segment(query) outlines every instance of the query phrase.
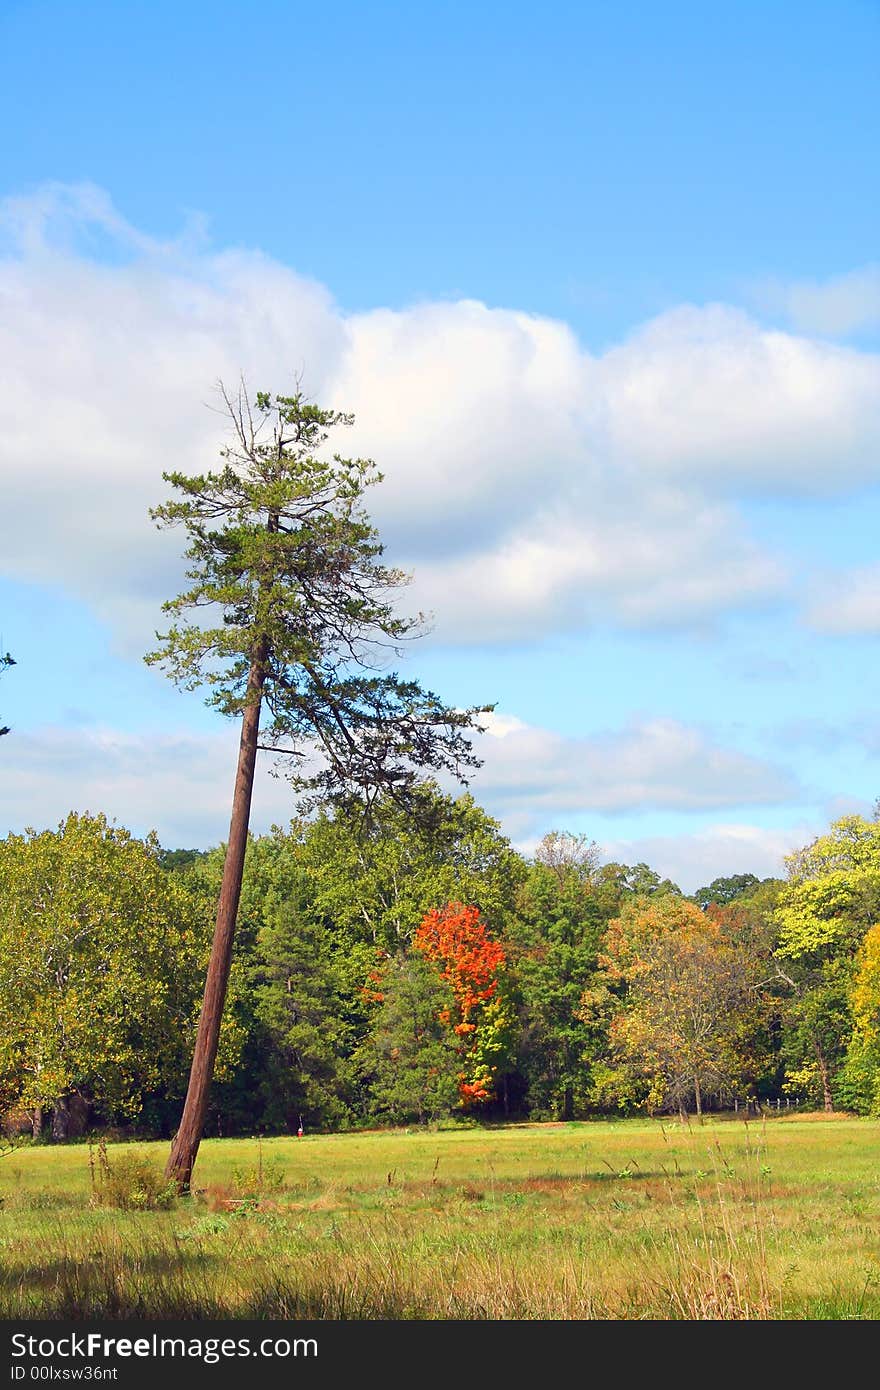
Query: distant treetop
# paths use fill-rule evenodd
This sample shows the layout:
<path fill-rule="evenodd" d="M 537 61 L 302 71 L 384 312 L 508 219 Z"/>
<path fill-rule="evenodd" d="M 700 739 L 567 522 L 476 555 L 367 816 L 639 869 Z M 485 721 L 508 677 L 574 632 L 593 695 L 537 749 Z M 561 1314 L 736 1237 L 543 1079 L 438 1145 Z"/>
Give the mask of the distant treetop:
<path fill-rule="evenodd" d="M 697 890 L 693 895 L 693 899 L 703 910 L 713 903 L 719 906 L 724 906 L 759 887 L 762 881 L 753 874 L 746 873 L 723 877 L 717 877 L 708 885 Z"/>

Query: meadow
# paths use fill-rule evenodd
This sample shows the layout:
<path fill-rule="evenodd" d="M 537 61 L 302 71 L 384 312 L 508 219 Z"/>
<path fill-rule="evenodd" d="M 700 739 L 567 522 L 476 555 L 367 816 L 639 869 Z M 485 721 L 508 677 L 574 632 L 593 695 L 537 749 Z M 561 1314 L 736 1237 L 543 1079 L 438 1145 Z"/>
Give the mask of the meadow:
<path fill-rule="evenodd" d="M 636 1120 L 360 1133 L 203 1142 L 191 1197 L 171 1200 L 158 1181 L 167 1144 L 111 1144 L 103 1151 L 84 1145 L 18 1148 L 0 1159 L 0 1317 L 403 1319 L 877 1318 L 880 1314 L 880 1121 L 792 1114 L 747 1122 L 731 1116 L 688 1127 L 677 1121 Z"/>

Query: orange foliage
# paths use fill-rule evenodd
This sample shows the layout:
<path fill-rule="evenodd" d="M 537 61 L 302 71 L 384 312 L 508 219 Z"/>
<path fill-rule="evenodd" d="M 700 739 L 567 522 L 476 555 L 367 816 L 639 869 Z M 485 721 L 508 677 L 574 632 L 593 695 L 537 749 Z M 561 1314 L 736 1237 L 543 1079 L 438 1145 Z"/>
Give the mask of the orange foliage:
<path fill-rule="evenodd" d="M 447 1013 L 442 1021 L 450 1024 L 469 1054 L 475 1042 L 479 1024 L 484 1021 L 486 1005 L 497 995 L 499 985 L 498 974 L 506 964 L 506 955 L 500 943 L 490 938 L 478 908 L 455 902 L 429 912 L 418 927 L 414 939 L 414 946 L 437 965 L 452 990 L 456 1006 L 456 1021 Z M 479 1065 L 469 1081 L 463 1073 L 459 1088 L 464 1105 L 491 1100 L 493 1068 Z"/>
<path fill-rule="evenodd" d="M 441 966 L 443 977 L 452 987 L 459 1010 L 459 1020 L 454 1029 L 459 1034 L 471 1032 L 476 1025 L 471 1021 L 475 1011 L 496 993 L 498 986 L 497 974 L 506 962 L 505 952 L 500 943 L 489 938 L 486 926 L 481 920 L 478 908 L 457 903 L 451 903 L 427 913 L 416 932 L 413 944 L 430 959 Z"/>
<path fill-rule="evenodd" d="M 368 973 L 365 984 L 360 989 L 361 995 L 365 1001 L 378 1004 L 384 1002 L 385 994 L 383 989 L 384 979 L 384 972 L 382 963 Z M 376 954 L 380 962 L 384 962 L 387 958 L 387 952 L 378 949 Z"/>

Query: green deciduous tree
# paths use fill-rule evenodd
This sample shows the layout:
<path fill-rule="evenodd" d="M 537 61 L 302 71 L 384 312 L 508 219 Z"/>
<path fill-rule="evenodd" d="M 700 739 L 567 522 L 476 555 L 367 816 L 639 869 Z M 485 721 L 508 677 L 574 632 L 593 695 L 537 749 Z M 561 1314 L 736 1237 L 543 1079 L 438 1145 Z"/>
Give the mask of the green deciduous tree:
<path fill-rule="evenodd" d="M 693 895 L 694 900 L 703 910 L 713 904 L 724 906 L 743 896 L 751 893 L 760 886 L 761 880 L 751 873 L 717 877 L 710 884 L 699 889 Z"/>
<path fill-rule="evenodd" d="M 880 821 L 865 819 L 859 816 L 846 816 L 835 821 L 827 834 L 819 837 L 808 846 L 787 858 L 788 878 L 779 900 L 777 914 L 781 955 L 791 958 L 827 953 L 852 955 L 859 947 L 866 931 L 880 916 Z"/>
<path fill-rule="evenodd" d="M 833 1109 L 836 1077 L 846 1058 L 853 1031 L 851 996 L 856 957 L 870 927 L 880 918 L 880 822 L 849 815 L 834 822 L 828 832 L 787 859 L 788 878 L 779 895 L 776 917 L 779 933 L 778 955 L 780 972 L 790 986 L 785 1013 L 785 1055 L 788 1089 L 817 1099 L 829 1111 Z"/>
<path fill-rule="evenodd" d="M 167 870 L 175 872 L 188 869 L 204 858 L 207 852 L 195 849 L 188 849 L 178 848 L 176 849 L 162 849 L 159 856 L 162 867 Z"/>
<path fill-rule="evenodd" d="M 327 453 L 328 434 L 351 423 L 352 417 L 308 403 L 299 392 L 288 397 L 259 392 L 253 407 L 243 390 L 223 397 L 233 431 L 220 471 L 189 477 L 175 471 L 163 475 L 181 497 L 152 511 L 158 526 L 183 526 L 189 540 L 190 586 L 164 607 L 175 621 L 147 661 L 161 663 L 183 689 L 207 684 L 211 705 L 243 721 L 230 828 L 212 952 L 186 1104 L 167 1170 L 180 1187 L 188 1186 L 204 1123 L 231 960 L 258 745 L 295 759 L 294 787 L 313 799 L 368 806 L 383 792 L 405 802 L 426 770 L 460 777 L 477 763 L 466 736 L 481 710 L 453 711 L 417 683 L 386 671 L 387 655 L 418 631 L 418 621 L 399 617 L 392 602 L 406 576 L 381 564 L 382 546 L 360 503 L 366 489 L 381 478 L 371 461 Z M 270 718 L 260 729 L 263 708 Z"/>
<path fill-rule="evenodd" d="M 44 1108 L 56 1111 L 56 1133 L 64 1138 L 64 1117 L 70 1096 L 77 1092 L 100 1105 L 105 1115 L 134 1118 L 151 1091 L 182 1088 L 209 941 L 208 904 L 162 870 L 156 841 L 141 842 L 101 817 L 71 814 L 56 831 L 30 832 L 0 842 L 0 1082 L 7 1102 L 15 1101 L 39 1117 Z M 235 1038 L 228 1037 L 229 1052 L 234 1054 Z"/>
<path fill-rule="evenodd" d="M 603 1030 L 579 1011 L 580 1002 L 596 974 L 598 945 L 612 911 L 618 908 L 618 895 L 600 871 L 591 842 L 554 832 L 538 845 L 534 863 L 518 897 L 516 917 L 507 931 L 511 942 L 511 965 L 516 981 L 520 1014 L 519 1064 L 526 1083 L 526 1104 L 532 1113 L 566 1120 L 585 1113 L 591 1089 L 590 1064 Z"/>
<path fill-rule="evenodd" d="M 681 896 L 681 889 L 669 879 L 661 879 L 660 875 L 642 861 L 633 866 L 612 862 L 604 865 L 598 870 L 598 879 L 610 887 L 614 887 L 623 898 L 630 897 L 649 897 L 667 895 Z"/>
<path fill-rule="evenodd" d="M 375 801 L 369 826 L 361 827 L 340 811 L 320 815 L 304 832 L 303 859 L 313 879 L 316 907 L 353 942 L 368 941 L 392 954 L 410 942 L 426 911 L 450 900 L 475 903 L 492 923 L 503 923 L 513 910 L 517 889 L 525 875 L 525 864 L 490 816 L 467 794 L 453 798 L 428 781 L 413 789 L 409 805 L 403 807 L 388 795 Z"/>

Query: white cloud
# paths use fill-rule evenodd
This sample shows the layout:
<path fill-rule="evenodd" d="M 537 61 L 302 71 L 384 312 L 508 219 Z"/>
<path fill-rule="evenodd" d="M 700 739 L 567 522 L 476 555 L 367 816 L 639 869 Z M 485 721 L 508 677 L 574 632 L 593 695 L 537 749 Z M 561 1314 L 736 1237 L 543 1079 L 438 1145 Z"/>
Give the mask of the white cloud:
<path fill-rule="evenodd" d="M 843 817 L 858 816 L 868 820 L 873 817 L 875 804 L 862 797 L 846 794 L 840 794 L 830 798 L 827 803 L 825 809 L 827 820 L 833 822 Z"/>
<path fill-rule="evenodd" d="M 770 829 L 746 823 L 733 823 L 713 826 L 694 834 L 654 836 L 627 840 L 603 841 L 600 847 L 605 862 L 646 863 L 663 877 L 668 877 L 689 894 L 719 877 L 751 872 L 758 877 L 785 877 L 784 856 L 812 841 L 819 832 L 817 827 L 802 822 L 783 829 Z"/>
<path fill-rule="evenodd" d="M 104 813 L 141 836 L 154 828 L 165 845 L 203 847 L 225 840 L 228 832 L 231 794 L 237 755 L 237 729 L 230 725 L 225 732 L 212 735 L 133 735 L 110 729 L 46 728 L 7 737 L 0 794 L 0 834 L 30 826 L 40 829 L 58 824 L 70 811 Z M 294 811 L 291 789 L 284 781 L 269 775 L 270 760 L 262 755 L 254 795 L 253 827 L 258 830 L 289 820 Z"/>
<path fill-rule="evenodd" d="M 472 793 L 514 839 L 521 839 L 586 812 L 609 813 L 655 808 L 700 812 L 744 804 L 771 804 L 789 799 L 795 790 L 787 773 L 738 751 L 719 747 L 705 732 L 668 720 L 649 720 L 598 736 L 573 738 L 529 725 L 511 715 L 485 715 L 486 734 L 476 745 L 485 765 L 472 777 Z M 70 810 L 104 812 L 141 835 L 154 827 L 166 845 L 207 845 L 225 839 L 237 747 L 235 726 L 214 734 L 135 734 L 85 727 L 39 729 L 4 739 L 2 780 L 0 784 L 0 832 L 57 824 Z M 254 802 L 254 828 L 265 830 L 273 823 L 285 823 L 294 812 L 294 796 L 284 779 L 271 776 L 272 758 L 261 756 Z"/>
<path fill-rule="evenodd" d="M 809 621 L 819 630 L 836 634 L 880 634 L 880 563 L 825 578 L 822 595 L 813 604 L 808 614 Z"/>
<path fill-rule="evenodd" d="M 325 289 L 256 252 L 212 252 L 191 227 L 174 244 L 159 243 L 127 225 L 100 189 L 49 186 L 34 197 L 4 205 L 10 252 L 0 264 L 0 428 L 4 498 L 0 543 L 3 568 L 13 576 L 62 586 L 91 603 L 139 651 L 159 621 L 158 603 L 178 587 L 180 537 L 154 532 L 145 514 L 164 494 L 163 467 L 195 471 L 215 463 L 224 421 L 203 407 L 217 377 L 281 389 L 302 368 L 312 395 L 358 413 L 346 450 L 374 455 L 387 477 L 369 501 L 392 560 L 416 571 L 417 586 L 405 601 L 435 611 L 441 641 L 509 639 L 600 621 L 645 626 L 705 622 L 719 612 L 772 600 L 786 589 L 785 567 L 749 537 L 734 500 L 755 490 L 847 488 L 879 473 L 880 365 L 874 356 L 765 330 L 748 316 L 722 306 L 680 309 L 661 316 L 599 358 L 584 351 L 564 323 L 466 301 L 345 315 Z"/>
<path fill-rule="evenodd" d="M 649 476 L 690 479 L 731 492 L 832 492 L 880 475 L 880 357 L 763 328 L 743 312 L 718 304 L 704 308 L 684 307 L 661 315 L 608 354 L 601 362 L 602 395 L 606 403 L 609 441 L 621 464 L 633 464 Z"/>
<path fill-rule="evenodd" d="M 764 308 L 783 314 L 801 331 L 834 337 L 843 336 L 880 327 L 880 265 L 872 264 L 823 281 L 777 282 L 765 283 L 757 288 L 755 298 Z"/>
<path fill-rule="evenodd" d="M 784 566 L 733 529 L 728 512 L 720 507 L 694 507 L 677 495 L 653 493 L 625 517 L 609 506 L 604 516 L 590 512 L 581 517 L 544 511 L 498 540 L 494 548 L 463 555 L 451 554 L 419 564 L 411 596 L 421 607 L 434 609 L 441 632 L 466 633 L 471 640 L 500 640 L 542 635 L 548 629 L 577 629 L 611 620 L 625 627 L 660 627 L 699 623 L 730 607 L 763 602 L 785 589 Z"/>
<path fill-rule="evenodd" d="M 472 777 L 473 794 L 519 838 L 548 828 L 548 818 L 653 809 L 702 812 L 747 805 L 768 805 L 790 801 L 797 793 L 796 783 L 787 771 L 739 751 L 718 746 L 705 731 L 668 719 L 633 721 L 622 729 L 585 737 L 567 737 L 508 716 L 490 715 L 482 719 L 488 735 L 478 743 L 484 766 Z"/>

